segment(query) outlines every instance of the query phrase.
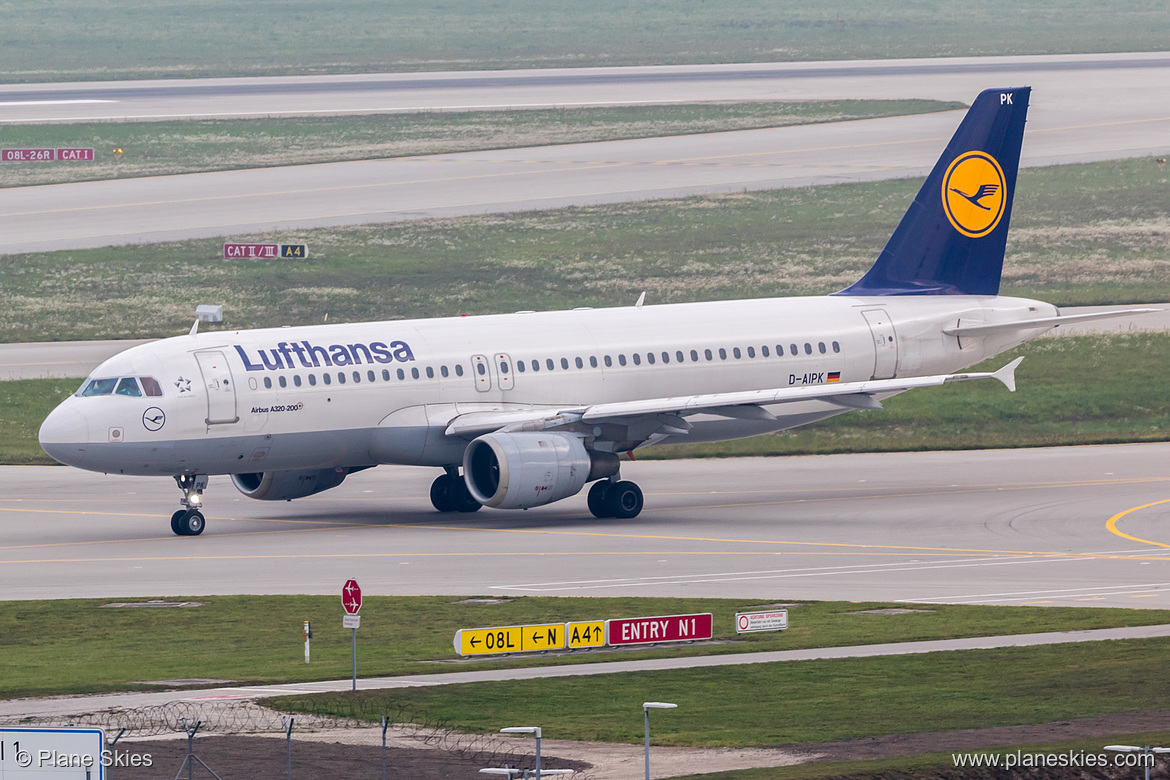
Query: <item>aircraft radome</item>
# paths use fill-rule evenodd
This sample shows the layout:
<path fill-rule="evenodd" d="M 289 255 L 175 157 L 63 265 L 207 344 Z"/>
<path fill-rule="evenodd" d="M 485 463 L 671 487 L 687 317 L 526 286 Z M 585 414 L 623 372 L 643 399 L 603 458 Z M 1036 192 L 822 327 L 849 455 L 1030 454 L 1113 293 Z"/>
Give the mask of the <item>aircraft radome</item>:
<path fill-rule="evenodd" d="M 641 489 L 620 477 L 619 455 L 657 443 L 725 440 L 790 429 L 852 410 L 880 408 L 881 400 L 910 389 L 969 379 L 996 378 L 1013 391 L 1016 360 L 993 373 L 956 373 L 1069 321 L 1119 314 L 1062 317 L 1050 303 L 998 295 L 1030 88 L 988 89 L 978 96 L 876 262 L 857 283 L 832 295 L 582 310 L 196 333 L 134 347 L 106 361 L 44 421 L 39 433 L 42 448 L 61 463 L 104 473 L 173 476 L 183 494 L 171 524 L 175 534 L 194 535 L 203 531 L 202 496 L 210 475 L 228 475 L 242 494 L 260 500 L 291 500 L 334 488 L 353 473 L 389 462 L 443 469 L 431 487 L 431 501 L 440 512 L 537 507 L 575 495 L 591 482 L 587 505 L 597 517 L 634 518 L 644 506 Z"/>

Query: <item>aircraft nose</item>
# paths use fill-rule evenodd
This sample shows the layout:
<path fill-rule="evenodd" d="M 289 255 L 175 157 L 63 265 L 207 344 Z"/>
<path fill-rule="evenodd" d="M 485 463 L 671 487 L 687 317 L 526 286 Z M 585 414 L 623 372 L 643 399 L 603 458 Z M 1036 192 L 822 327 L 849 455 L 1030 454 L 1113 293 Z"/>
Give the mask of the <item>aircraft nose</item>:
<path fill-rule="evenodd" d="M 45 420 L 39 430 L 39 439 L 42 449 L 54 459 L 63 464 L 79 467 L 85 458 L 89 441 L 89 425 L 86 417 L 67 403 L 55 408 Z"/>

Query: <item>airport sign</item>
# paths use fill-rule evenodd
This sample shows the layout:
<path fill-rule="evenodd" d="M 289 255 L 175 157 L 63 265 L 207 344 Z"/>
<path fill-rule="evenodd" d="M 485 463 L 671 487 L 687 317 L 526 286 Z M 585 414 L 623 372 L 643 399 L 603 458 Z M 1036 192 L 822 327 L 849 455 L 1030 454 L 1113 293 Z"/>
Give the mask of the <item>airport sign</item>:
<path fill-rule="evenodd" d="M 223 253 L 224 259 L 273 259 L 279 257 L 279 244 L 271 244 L 231 243 L 225 243 Z"/>
<path fill-rule="evenodd" d="M 565 623 L 466 629 L 457 630 L 454 640 L 454 650 L 462 656 L 527 652 L 536 652 L 565 649 Z"/>
<path fill-rule="evenodd" d="M 591 621 L 587 622 L 570 622 L 565 624 L 565 630 L 566 644 L 569 649 L 578 649 L 600 647 L 605 646 L 605 621 Z"/>
<path fill-rule="evenodd" d="M 303 259 L 308 257 L 308 249 L 307 244 L 280 244 L 280 257 L 285 258 Z"/>
<path fill-rule="evenodd" d="M 775 631 L 786 630 L 788 626 L 788 613 L 786 609 L 765 611 L 737 613 L 735 617 L 737 633 L 744 633 L 762 631 Z"/>
<path fill-rule="evenodd" d="M 712 639 L 713 633 L 713 621 L 711 612 L 693 614 L 634 618 L 614 619 L 606 620 L 606 629 L 607 643 L 611 646 L 702 640 Z"/>
<path fill-rule="evenodd" d="M 94 154 L 94 149 L 90 148 L 59 148 L 57 151 L 57 161 L 92 161 L 95 159 Z"/>
<path fill-rule="evenodd" d="M 361 609 L 362 603 L 362 594 L 361 589 L 355 579 L 348 579 L 342 589 L 342 602 L 345 612 L 349 615 L 357 615 Z"/>
<path fill-rule="evenodd" d="M 5 149 L 0 151 L 0 161 L 7 162 L 34 162 L 55 161 L 55 153 L 54 149 Z"/>
<path fill-rule="evenodd" d="M 361 616 L 356 614 L 347 614 L 343 616 L 343 628 L 350 629 L 356 629 L 360 628 L 361 620 Z"/>

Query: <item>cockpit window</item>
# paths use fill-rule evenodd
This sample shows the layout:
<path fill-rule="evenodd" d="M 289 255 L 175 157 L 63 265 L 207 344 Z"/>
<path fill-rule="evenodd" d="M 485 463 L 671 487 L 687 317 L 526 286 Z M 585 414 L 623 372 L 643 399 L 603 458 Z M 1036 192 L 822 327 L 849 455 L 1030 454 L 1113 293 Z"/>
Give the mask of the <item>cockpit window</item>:
<path fill-rule="evenodd" d="M 113 393 L 115 387 L 119 380 L 115 378 L 107 379 L 95 379 L 90 381 L 83 389 L 80 394 L 82 396 L 98 396 L 109 395 Z"/>
<path fill-rule="evenodd" d="M 141 397 L 142 394 L 139 388 L 137 381 L 132 377 L 128 377 L 120 379 L 115 391 L 116 395 L 132 397 Z"/>
<path fill-rule="evenodd" d="M 163 393 L 160 383 L 154 377 L 138 377 L 139 381 L 145 394 L 150 397 L 161 397 Z"/>

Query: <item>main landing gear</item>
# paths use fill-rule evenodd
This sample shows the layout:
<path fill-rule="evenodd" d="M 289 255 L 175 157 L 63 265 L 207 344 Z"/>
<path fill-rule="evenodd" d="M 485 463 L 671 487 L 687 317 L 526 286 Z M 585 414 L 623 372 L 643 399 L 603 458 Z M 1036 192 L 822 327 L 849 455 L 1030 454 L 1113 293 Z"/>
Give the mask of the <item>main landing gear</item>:
<path fill-rule="evenodd" d="M 202 505 L 201 493 L 206 489 L 209 479 L 207 475 L 175 475 L 174 478 L 183 495 L 179 502 L 185 507 L 177 511 L 171 516 L 171 530 L 177 535 L 195 536 L 201 534 L 205 527 L 205 519 L 200 510 Z"/>
<path fill-rule="evenodd" d="M 445 473 L 434 480 L 430 489 L 430 499 L 436 510 L 443 513 L 454 512 L 472 513 L 482 508 L 481 504 L 473 498 L 467 488 L 464 480 L 459 474 L 457 468 L 448 468 Z"/>
<path fill-rule="evenodd" d="M 603 479 L 595 482 L 588 492 L 588 506 L 591 513 L 597 518 L 609 518 L 628 519 L 636 517 L 642 510 L 644 503 L 642 491 L 636 483 L 628 481 Z"/>

